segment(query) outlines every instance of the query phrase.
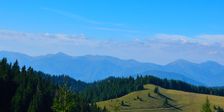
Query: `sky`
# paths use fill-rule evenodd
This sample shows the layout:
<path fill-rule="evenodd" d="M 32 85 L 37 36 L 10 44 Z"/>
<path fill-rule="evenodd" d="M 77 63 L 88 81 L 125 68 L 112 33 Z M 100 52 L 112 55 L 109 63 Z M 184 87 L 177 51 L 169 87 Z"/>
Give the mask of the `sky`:
<path fill-rule="evenodd" d="M 39 0 L 37 1 L 23 0 L 0 1 L 0 50 L 4 50 L 25 53 L 32 56 L 43 55 L 51 53 L 63 52 L 70 55 L 77 56 L 90 54 L 95 55 L 104 55 L 113 56 L 124 59 L 134 59 L 143 62 L 152 62 L 160 64 L 165 64 L 178 59 L 184 59 L 195 62 L 201 62 L 209 60 L 215 61 L 224 64 L 224 6 L 224 0 L 135 0 L 53 0 Z"/>

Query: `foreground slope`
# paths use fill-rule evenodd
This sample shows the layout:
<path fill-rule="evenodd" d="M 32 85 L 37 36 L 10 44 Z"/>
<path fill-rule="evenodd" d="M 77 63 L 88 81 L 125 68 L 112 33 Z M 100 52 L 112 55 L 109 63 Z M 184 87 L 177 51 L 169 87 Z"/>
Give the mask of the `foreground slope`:
<path fill-rule="evenodd" d="M 154 90 L 156 86 L 147 84 L 149 85 L 144 86 L 145 90 L 133 92 L 122 97 L 105 101 L 99 102 L 98 101 L 97 105 L 103 108 L 104 107 L 113 112 L 119 111 L 124 112 L 200 112 L 201 107 L 202 105 L 205 101 L 206 97 L 208 97 L 212 105 L 212 107 L 215 105 L 220 105 L 218 106 L 224 107 L 224 97 L 209 95 L 193 93 L 180 91 L 165 89 L 159 87 L 159 93 L 155 93 Z"/>

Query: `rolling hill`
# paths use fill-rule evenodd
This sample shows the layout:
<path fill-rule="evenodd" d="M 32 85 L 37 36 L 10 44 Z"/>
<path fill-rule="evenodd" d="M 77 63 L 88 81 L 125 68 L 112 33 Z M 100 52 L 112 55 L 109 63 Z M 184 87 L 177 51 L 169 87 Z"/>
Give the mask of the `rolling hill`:
<path fill-rule="evenodd" d="M 144 86 L 145 90 L 138 91 L 130 93 L 122 97 L 105 101 L 98 102 L 97 105 L 102 108 L 105 107 L 110 111 L 113 112 L 119 111 L 124 112 L 200 112 L 201 107 L 204 102 L 205 102 L 207 96 L 210 101 L 212 105 L 210 106 L 213 107 L 214 105 L 218 105 L 222 107 L 224 106 L 224 97 L 209 95 L 193 93 L 174 90 L 164 89 L 160 87 L 159 88 L 159 94 L 155 93 L 154 92 L 154 88 L 158 86 L 148 84 Z M 164 103 L 166 99 L 167 99 L 167 103 Z M 148 95 L 150 92 L 150 96 Z"/>
<path fill-rule="evenodd" d="M 146 75 L 153 75 L 161 78 L 165 78 L 185 81 L 186 82 L 197 85 L 216 86 L 224 86 L 224 66 L 215 62 L 209 61 L 197 64 L 198 63 L 194 63 L 184 60 L 178 60 L 170 63 L 166 65 L 161 65 L 150 63 L 144 63 L 133 60 L 123 60 L 118 58 L 107 56 L 90 55 L 82 56 L 70 56 L 66 54 L 62 53 L 51 54 L 40 56 L 31 56 L 20 53 L 4 51 L 0 51 L 0 58 L 6 57 L 10 62 L 14 62 L 17 59 L 20 63 L 20 65 L 32 66 L 34 69 L 42 71 L 46 73 L 58 75 L 63 74 L 68 74 L 73 78 L 88 82 L 99 80 L 106 78 L 110 76 L 122 77 L 131 76 L 136 76 L 137 74 Z"/>

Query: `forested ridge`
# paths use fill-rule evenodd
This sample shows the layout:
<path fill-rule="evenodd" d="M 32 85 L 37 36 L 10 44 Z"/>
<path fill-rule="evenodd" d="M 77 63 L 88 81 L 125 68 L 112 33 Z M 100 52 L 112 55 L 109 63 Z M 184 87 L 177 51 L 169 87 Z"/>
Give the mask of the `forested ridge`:
<path fill-rule="evenodd" d="M 222 96 L 224 96 L 224 88 L 210 87 L 200 86 L 196 86 L 182 81 L 174 80 L 162 79 L 152 76 L 149 75 L 143 76 L 140 75 L 135 78 L 131 77 L 125 78 L 124 77 L 122 78 L 110 77 L 104 80 L 95 82 L 94 83 L 89 85 L 81 92 L 84 97 L 88 101 L 93 101 L 91 102 L 106 100 L 113 98 L 121 97 L 122 96 L 128 93 L 139 90 L 144 90 L 143 85 L 148 84 L 152 84 L 168 89 L 181 90 L 181 91 L 198 93 L 215 95 Z"/>
<path fill-rule="evenodd" d="M 53 76 L 40 72 L 34 70 L 30 67 L 26 68 L 26 66 L 20 67 L 17 60 L 14 64 L 7 63 L 7 59 L 3 58 L 0 62 L 0 90 L 1 88 L 0 97 L 0 111 L 3 112 L 49 112 L 53 111 L 58 112 L 67 109 L 69 109 L 65 112 L 105 112 L 107 109 L 101 109 L 97 107 L 95 103 L 98 101 L 106 100 L 119 97 L 134 91 L 143 90 L 143 85 L 148 84 L 152 84 L 163 87 L 163 88 L 179 90 L 190 92 L 209 94 L 224 96 L 224 88 L 211 88 L 199 86 L 195 86 L 182 81 L 162 79 L 152 76 L 137 76 L 136 78 L 132 77 L 121 77 L 123 78 L 109 77 L 109 78 L 91 83 L 87 83 L 73 79 L 67 76 L 62 75 L 60 76 Z"/>
<path fill-rule="evenodd" d="M 27 70 L 25 66 L 21 68 L 17 65 L 19 65 L 17 60 L 14 64 L 7 63 L 7 59 L 3 58 L 0 62 L 0 90 L 1 88 L 0 97 L 0 112 L 52 112 L 50 111 L 59 112 L 102 112 L 107 111 L 98 108 L 94 103 L 91 104 L 87 102 L 78 94 L 74 92 L 84 87 L 85 83 L 71 79 L 68 77 L 61 76 L 57 77 L 58 76 L 51 76 L 40 72 L 34 71 L 30 66 Z M 73 84 L 78 86 L 72 88 L 68 87 Z M 68 85 L 61 81 L 65 81 L 68 80 Z"/>

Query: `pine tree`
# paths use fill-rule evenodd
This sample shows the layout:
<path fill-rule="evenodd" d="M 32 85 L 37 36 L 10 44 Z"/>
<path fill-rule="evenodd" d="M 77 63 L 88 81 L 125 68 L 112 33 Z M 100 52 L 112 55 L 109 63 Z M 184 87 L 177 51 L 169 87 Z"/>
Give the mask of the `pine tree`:
<path fill-rule="evenodd" d="M 125 104 L 123 100 L 121 102 L 121 106 L 125 106 Z"/>
<path fill-rule="evenodd" d="M 3 77 L 4 81 L 6 79 L 8 74 L 7 63 L 7 59 L 5 58 L 3 58 L 0 63 L 0 73 L 2 79 Z"/>
<path fill-rule="evenodd" d="M 9 74 L 9 78 L 12 79 L 14 77 L 12 76 L 16 76 L 19 75 L 20 71 L 20 69 L 18 61 L 16 60 L 12 67 L 12 74 Z"/>
<path fill-rule="evenodd" d="M 163 106 L 167 107 L 169 104 L 168 99 L 166 97 L 163 103 Z"/>
<path fill-rule="evenodd" d="M 154 88 L 154 93 L 158 93 L 157 94 L 159 93 L 159 88 L 157 87 Z"/>
<path fill-rule="evenodd" d="M 45 102 L 41 102 L 43 98 L 41 97 L 43 97 L 42 92 L 40 89 L 40 84 L 41 86 L 40 82 L 39 82 L 36 88 L 36 93 L 34 94 L 31 102 L 28 109 L 28 112 L 33 112 L 44 111 L 40 109 L 43 109 L 39 106 L 43 103 Z"/>
<path fill-rule="evenodd" d="M 211 105 L 208 98 L 207 96 L 206 101 L 202 106 L 202 108 L 201 112 L 212 112 L 210 105 Z"/>
<path fill-rule="evenodd" d="M 151 97 L 151 95 L 149 91 L 148 93 L 148 97 Z"/>
<path fill-rule="evenodd" d="M 75 102 L 73 97 L 73 93 L 69 90 L 66 84 L 62 85 L 64 86 L 59 87 L 59 88 L 54 99 L 52 108 L 54 112 L 70 112 L 74 111 L 75 107 Z"/>

